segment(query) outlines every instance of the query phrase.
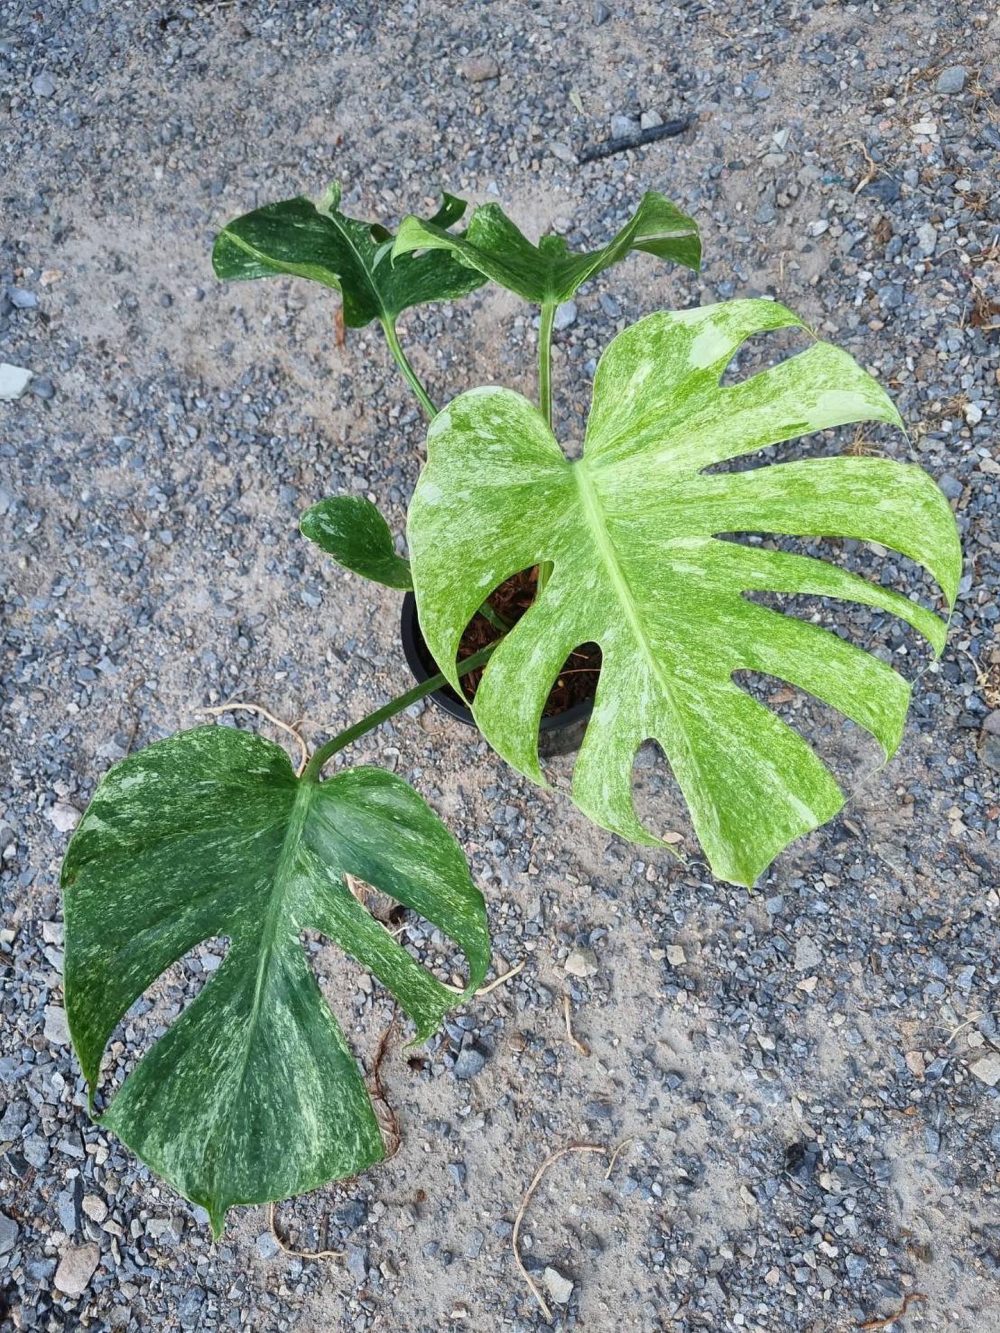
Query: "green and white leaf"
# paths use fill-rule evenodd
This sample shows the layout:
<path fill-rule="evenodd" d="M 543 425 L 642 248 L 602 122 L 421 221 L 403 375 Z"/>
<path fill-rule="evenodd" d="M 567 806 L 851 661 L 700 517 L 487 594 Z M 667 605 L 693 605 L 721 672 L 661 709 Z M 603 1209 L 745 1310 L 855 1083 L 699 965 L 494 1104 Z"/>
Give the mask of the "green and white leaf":
<path fill-rule="evenodd" d="M 469 962 L 469 993 L 479 986 L 490 960 L 485 908 L 459 847 L 425 802 L 401 778 L 370 766 L 341 771 L 325 782 L 297 778 L 283 749 L 255 735 L 223 727 L 202 727 L 156 743 L 113 767 L 102 781 L 69 846 L 62 871 L 66 930 L 65 995 L 70 1032 L 93 1098 L 105 1045 L 130 1006 L 169 966 L 202 941 L 221 936 L 230 941 L 224 961 L 189 1007 L 129 1075 L 100 1120 L 185 1196 L 206 1208 L 217 1236 L 230 1206 L 284 1198 L 360 1171 L 385 1156 L 380 1131 L 359 1069 L 313 975 L 300 938 L 304 930 L 320 931 L 383 981 L 425 1038 L 461 998 L 437 981 L 353 897 L 343 878 L 351 873 L 414 909 L 458 943 Z"/>
<path fill-rule="evenodd" d="M 568 462 L 537 409 L 514 392 L 489 387 L 460 395 L 431 423 L 425 464 L 410 509 L 408 535 L 420 623 L 430 651 L 454 684 L 458 640 L 475 609 L 493 588 L 519 570 L 549 561 L 553 568 L 542 595 L 496 649 L 475 694 L 474 715 L 487 740 L 517 769 L 542 782 L 537 750 L 538 722 L 552 682 L 571 650 L 587 640 L 599 642 L 604 660 L 594 709 L 574 772 L 573 799 L 595 822 L 632 840 L 653 841 L 633 811 L 631 773 L 636 749 L 648 738 L 659 742 L 686 798 L 698 836 L 716 875 L 748 886 L 790 841 L 832 817 L 845 799 L 830 773 L 800 735 L 733 682 L 734 671 L 764 672 L 819 697 L 872 733 L 890 756 L 899 745 L 909 698 L 909 685 L 885 663 L 816 625 L 752 602 L 743 594 L 755 590 L 842 598 L 888 611 L 915 626 L 940 652 L 946 623 L 908 598 L 821 560 L 723 541 L 716 534 L 747 532 L 870 539 L 926 566 L 952 603 L 962 564 L 955 522 L 945 497 L 920 468 L 874 457 L 813 458 L 737 472 L 712 473 L 705 470 L 780 441 L 863 419 L 900 424 L 896 409 L 878 384 L 845 353 L 822 342 L 736 385 L 721 387 L 722 372 L 745 339 L 761 331 L 802 325 L 791 312 L 769 301 L 749 300 L 647 317 L 617 336 L 600 360 L 582 458 Z"/>
<path fill-rule="evenodd" d="M 571 298 L 584 282 L 623 259 L 633 250 L 640 250 L 698 271 L 702 251 L 697 224 L 661 194 L 647 191 L 633 216 L 606 247 L 593 252 L 573 254 L 559 235 L 544 235 L 537 246 L 530 242 L 496 203 L 476 207 L 468 230 L 460 236 L 411 215 L 403 219 L 392 252 L 398 258 L 416 251 L 445 250 L 457 256 L 464 263 L 527 300 L 540 305 L 556 305 Z"/>
<path fill-rule="evenodd" d="M 407 590 L 412 589 L 412 578 L 408 561 L 396 553 L 391 530 L 377 507 L 363 496 L 343 496 L 325 499 L 307 509 L 300 520 L 300 529 L 304 535 L 333 557 L 340 565 L 368 579 L 392 588 Z"/>
<path fill-rule="evenodd" d="M 317 204 L 303 196 L 267 205 L 230 221 L 217 236 L 213 251 L 213 265 L 218 278 L 233 280 L 279 275 L 301 276 L 342 293 L 344 321 L 349 327 L 363 327 L 374 319 L 391 326 L 402 311 L 422 303 L 456 299 L 479 287 L 486 279 L 444 252 L 392 259 L 392 234 L 383 226 L 350 218 L 340 211 L 340 187 L 334 183 Z M 466 204 L 445 193 L 442 205 L 429 224 L 443 230 L 462 217 Z"/>

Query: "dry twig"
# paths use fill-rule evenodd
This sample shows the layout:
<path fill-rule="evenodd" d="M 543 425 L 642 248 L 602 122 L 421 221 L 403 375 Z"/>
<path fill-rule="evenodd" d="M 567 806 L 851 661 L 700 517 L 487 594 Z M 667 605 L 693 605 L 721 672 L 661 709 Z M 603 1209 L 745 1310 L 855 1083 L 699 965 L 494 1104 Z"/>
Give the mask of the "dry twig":
<path fill-rule="evenodd" d="M 276 717 L 261 705 L 252 702 L 232 701 L 224 705 L 197 710 L 203 715 L 218 715 L 233 711 L 248 711 L 260 715 L 277 727 L 294 738 L 301 751 L 301 761 L 296 773 L 300 776 L 308 761 L 308 748 L 305 740 L 296 728 Z"/>
<path fill-rule="evenodd" d="M 270 1201 L 268 1218 L 271 1235 L 281 1250 L 289 1256 L 307 1260 L 316 1260 L 342 1258 L 345 1252 L 334 1250 L 306 1251 L 295 1248 L 278 1232 L 276 1225 L 276 1201 Z"/>
<path fill-rule="evenodd" d="M 910 1304 L 916 1301 L 926 1302 L 927 1298 L 923 1293 L 917 1292 L 905 1294 L 901 1308 L 889 1317 L 869 1320 L 860 1323 L 856 1326 L 862 1330 L 873 1330 L 886 1328 L 904 1317 Z"/>
<path fill-rule="evenodd" d="M 608 1168 L 605 1174 L 605 1180 L 610 1179 L 611 1174 L 618 1158 L 621 1153 L 627 1146 L 635 1141 L 634 1136 L 630 1136 L 620 1142 L 612 1154 Z"/>
<path fill-rule="evenodd" d="M 607 1148 L 596 1144 L 571 1144 L 551 1154 L 542 1164 L 536 1173 L 523 1198 L 516 1215 L 511 1238 L 512 1247 L 516 1265 L 529 1287 L 547 1320 L 551 1320 L 552 1314 L 540 1291 L 521 1261 L 518 1245 L 520 1230 L 530 1200 L 549 1167 L 565 1155 L 576 1152 L 607 1154 Z"/>
<path fill-rule="evenodd" d="M 523 960 L 509 970 L 477 990 L 474 994 L 476 998 L 487 994 L 522 971 L 526 962 Z M 451 985 L 447 983 L 441 983 L 446 989 L 454 993 L 460 994 L 464 991 L 464 987 Z"/>
<path fill-rule="evenodd" d="M 590 1056 L 590 1051 L 588 1047 L 576 1038 L 572 1030 L 571 1021 L 570 996 L 564 992 L 563 997 L 563 1007 L 567 1037 L 570 1043 L 582 1056 Z"/>

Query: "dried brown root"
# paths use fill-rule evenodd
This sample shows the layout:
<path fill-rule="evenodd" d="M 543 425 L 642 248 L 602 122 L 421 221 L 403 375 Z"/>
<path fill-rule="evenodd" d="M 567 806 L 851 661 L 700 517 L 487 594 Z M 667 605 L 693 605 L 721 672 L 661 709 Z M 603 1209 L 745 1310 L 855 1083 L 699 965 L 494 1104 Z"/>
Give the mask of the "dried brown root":
<path fill-rule="evenodd" d="M 197 711 L 203 715 L 217 715 L 234 711 L 248 711 L 261 716 L 278 728 L 294 738 L 301 751 L 301 762 L 296 772 L 299 777 L 307 765 L 309 756 L 307 743 L 296 727 L 279 719 L 262 706 L 252 702 L 232 701 L 224 705 L 204 708 Z"/>

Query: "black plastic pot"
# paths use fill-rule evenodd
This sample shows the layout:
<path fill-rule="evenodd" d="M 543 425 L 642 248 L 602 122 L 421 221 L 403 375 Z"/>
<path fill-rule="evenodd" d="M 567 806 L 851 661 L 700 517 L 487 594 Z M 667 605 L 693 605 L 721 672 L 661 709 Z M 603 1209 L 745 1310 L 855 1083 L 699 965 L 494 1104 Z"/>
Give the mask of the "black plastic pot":
<path fill-rule="evenodd" d="M 401 635 L 404 654 L 411 672 L 418 683 L 425 682 L 438 672 L 419 627 L 415 597 L 411 591 L 404 595 L 401 614 Z M 544 733 L 563 731 L 589 718 L 593 705 L 593 700 L 584 700 L 559 715 L 542 717 L 539 729 Z M 475 727 L 475 722 L 469 706 L 458 697 L 450 686 L 446 686 L 429 696 L 439 708 L 466 725 Z"/>

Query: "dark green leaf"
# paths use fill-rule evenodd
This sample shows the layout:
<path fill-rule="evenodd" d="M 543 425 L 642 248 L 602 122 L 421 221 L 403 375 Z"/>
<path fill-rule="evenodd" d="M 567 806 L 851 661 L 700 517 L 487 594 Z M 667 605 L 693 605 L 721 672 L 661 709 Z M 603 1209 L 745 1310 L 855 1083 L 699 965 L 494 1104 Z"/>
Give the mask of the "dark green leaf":
<path fill-rule="evenodd" d="M 410 216 L 402 221 L 392 253 L 397 259 L 417 251 L 446 250 L 502 286 L 537 304 L 558 304 L 569 299 L 583 282 L 625 257 L 631 250 L 640 250 L 696 270 L 700 264 L 701 247 L 696 223 L 659 193 L 647 192 L 634 216 L 602 250 L 581 254 L 572 254 L 561 236 L 547 235 L 535 247 L 495 203 L 477 207 L 467 232 L 459 236 L 444 230 L 441 226 Z"/>
<path fill-rule="evenodd" d="M 354 899 L 343 876 L 352 874 L 421 914 L 458 943 L 469 961 L 469 991 L 477 988 L 489 963 L 485 906 L 457 844 L 423 800 L 400 778 L 377 768 L 346 769 L 325 782 L 296 778 L 283 749 L 255 735 L 222 727 L 204 727 L 161 741 L 114 766 L 101 783 L 69 846 L 62 873 L 66 929 L 65 994 L 71 1036 L 93 1096 L 105 1044 L 130 1007 L 165 969 L 202 941 L 221 936 L 230 941 L 224 962 L 195 1000 L 145 1056 L 114 1097 L 102 1121 L 185 1196 L 207 1208 L 217 1235 L 230 1205 L 280 1199 L 356 1173 L 384 1156 L 382 1140 L 363 1081 L 338 1025 L 319 990 L 300 940 L 303 930 L 319 930 L 382 980 L 413 1020 L 422 1039 L 461 998 L 437 981 Z"/>
<path fill-rule="evenodd" d="M 344 496 L 325 499 L 308 509 L 301 518 L 300 531 L 345 568 L 391 588 L 409 590 L 412 586 L 409 562 L 396 554 L 391 531 L 377 507 L 362 496 Z"/>
<path fill-rule="evenodd" d="M 404 309 L 427 302 L 456 299 L 480 286 L 486 279 L 444 252 L 403 257 L 395 262 L 391 255 L 391 233 L 378 223 L 367 223 L 350 218 L 339 211 L 340 187 L 334 184 L 318 204 L 302 196 L 265 206 L 231 221 L 218 235 L 212 254 L 215 273 L 221 279 L 249 279 L 280 274 L 304 277 L 342 292 L 345 325 L 360 328 L 375 319 L 391 324 Z M 446 193 L 433 223 L 439 229 L 454 222 L 464 213 L 465 203 Z"/>

